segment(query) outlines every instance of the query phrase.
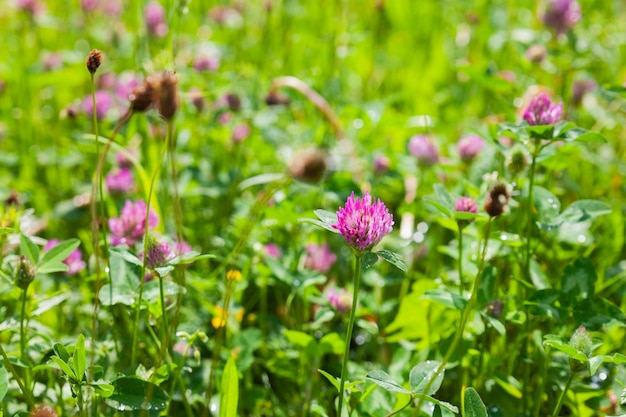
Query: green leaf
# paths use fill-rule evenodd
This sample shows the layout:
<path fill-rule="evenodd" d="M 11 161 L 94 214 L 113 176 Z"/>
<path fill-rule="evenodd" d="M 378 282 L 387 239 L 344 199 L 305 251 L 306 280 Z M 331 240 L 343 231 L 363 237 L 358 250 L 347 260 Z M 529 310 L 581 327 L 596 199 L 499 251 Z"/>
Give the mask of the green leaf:
<path fill-rule="evenodd" d="M 425 390 L 427 386 L 433 378 L 441 362 L 437 361 L 425 361 L 411 368 L 409 380 L 411 388 L 411 392 L 415 394 L 420 394 L 424 393 L 427 395 L 431 395 L 437 392 L 441 385 L 444 377 L 444 372 L 442 371 L 432 383 L 427 392 Z"/>
<path fill-rule="evenodd" d="M 113 385 L 107 383 L 101 382 L 95 382 L 91 384 L 97 394 L 104 398 L 108 398 L 109 397 L 114 393 L 114 389 Z"/>
<path fill-rule="evenodd" d="M 7 370 L 3 367 L 0 366 L 0 403 L 2 402 L 5 396 L 8 391 L 9 377 Z"/>
<path fill-rule="evenodd" d="M 81 334 L 78 338 L 76 343 L 75 348 L 73 355 L 73 365 L 74 371 L 78 381 L 82 381 L 85 373 L 86 365 L 86 358 L 85 343 L 84 336 Z"/>
<path fill-rule="evenodd" d="M 219 417 L 236 417 L 237 415 L 238 402 L 239 398 L 239 382 L 238 373 L 234 357 L 231 356 L 227 361 L 222 375 L 220 399 Z"/>
<path fill-rule="evenodd" d="M 22 234 L 20 236 L 20 253 L 28 259 L 35 265 L 37 265 L 39 260 L 39 254 L 40 252 L 38 247 L 34 244 L 30 238 Z"/>
<path fill-rule="evenodd" d="M 114 390 L 113 394 L 105 400 L 108 406 L 119 411 L 143 410 L 160 411 L 166 408 L 168 396 L 159 386 L 135 377 L 131 377 L 125 376 L 112 381 L 111 385 L 113 386 Z"/>
<path fill-rule="evenodd" d="M 497 331 L 500 335 L 504 336 L 506 333 L 506 329 L 504 325 L 498 320 L 495 318 L 488 315 L 483 312 L 481 312 L 482 317 Z"/>
<path fill-rule="evenodd" d="M 440 303 L 450 308 L 460 310 L 464 308 L 467 304 L 467 300 L 456 293 L 443 289 L 434 289 L 430 290 L 427 290 L 421 297 L 432 300 Z"/>
<path fill-rule="evenodd" d="M 303 332 L 292 330 L 284 330 L 284 334 L 291 344 L 304 348 L 305 348 L 312 342 L 315 340 L 314 337 Z"/>
<path fill-rule="evenodd" d="M 463 398 L 462 411 L 462 417 L 488 417 L 487 411 L 485 406 L 480 397 L 474 388 L 469 387 L 464 390 Z"/>
<path fill-rule="evenodd" d="M 154 271 L 161 277 L 166 277 L 169 273 L 175 269 L 174 266 L 170 265 L 164 265 L 166 266 L 158 267 L 154 268 Z"/>
<path fill-rule="evenodd" d="M 339 233 L 339 231 L 335 228 L 334 228 L 329 224 L 323 221 L 317 220 L 318 219 L 305 218 L 301 218 L 297 220 L 300 222 L 310 223 L 323 228 L 334 233 Z M 316 214 L 318 214 L 317 212 L 322 210 L 315 210 Z"/>
<path fill-rule="evenodd" d="M 371 381 L 380 386 L 386 390 L 390 392 L 397 392 L 405 394 L 410 394 L 410 392 L 395 381 L 386 373 L 380 370 L 376 370 L 368 372 L 366 379 Z"/>
<path fill-rule="evenodd" d="M 75 381 L 77 380 L 76 375 L 72 369 L 67 363 L 57 356 L 51 356 L 50 359 L 71 379 Z"/>
<path fill-rule="evenodd" d="M 441 183 L 436 183 L 433 188 L 438 201 L 449 213 L 453 213 L 455 210 L 455 203 L 453 199 L 445 187 Z M 447 215 L 450 216 L 450 214 Z"/>
<path fill-rule="evenodd" d="M 42 300 L 38 300 L 37 308 L 31 313 L 31 316 L 35 317 L 40 315 L 44 313 L 57 306 L 66 300 L 72 295 L 68 292 L 64 292 L 59 294 L 53 295 L 48 298 Z"/>
<path fill-rule="evenodd" d="M 382 250 L 375 253 L 383 258 L 387 262 L 395 266 L 406 273 L 408 269 L 402 258 L 397 254 L 391 251 L 387 250 Z"/>
<path fill-rule="evenodd" d="M 60 272 L 58 271 L 51 271 L 57 268 L 59 264 L 65 266 L 62 262 L 80 245 L 80 241 L 77 239 L 72 239 L 62 242 L 45 253 L 37 266 L 37 273 L 43 273 Z"/>
<path fill-rule="evenodd" d="M 427 197 L 426 197 L 422 200 L 426 203 L 432 206 L 440 212 L 443 216 L 447 217 L 451 217 L 452 215 L 451 211 L 445 206 L 439 202 L 431 198 Z"/>
<path fill-rule="evenodd" d="M 344 340 L 335 332 L 324 335 L 320 340 L 319 343 L 320 350 L 326 353 L 330 353 L 338 355 L 342 354 L 344 346 Z"/>
<path fill-rule="evenodd" d="M 456 414 L 458 413 L 458 408 L 447 402 L 439 400 L 433 397 L 426 395 L 425 394 L 424 399 L 425 401 L 430 402 L 448 410 Z"/>
<path fill-rule="evenodd" d="M 363 257 L 362 266 L 361 268 L 363 272 L 364 271 L 368 269 L 378 262 L 379 258 L 378 255 L 372 252 L 367 252 Z"/>
<path fill-rule="evenodd" d="M 543 345 L 556 349 L 566 354 L 570 357 L 574 359 L 578 360 L 583 363 L 588 363 L 588 358 L 584 354 L 571 346 L 569 344 L 562 341 L 552 335 L 547 335 L 544 337 L 548 340 L 544 340 Z"/>
<path fill-rule="evenodd" d="M 566 267 L 561 280 L 563 294 L 569 299 L 579 296 L 580 298 L 587 299 L 593 297 L 594 293 L 595 283 L 597 280 L 597 275 L 593 265 L 589 259 L 585 258 L 578 258 L 571 264 Z"/>
<path fill-rule="evenodd" d="M 596 132 L 592 132 L 582 128 L 577 127 L 568 130 L 561 136 L 568 142 L 574 142 L 572 141 L 581 142 L 595 142 L 608 143 L 608 140 L 602 135 Z"/>
<path fill-rule="evenodd" d="M 339 393 L 340 387 L 340 383 L 338 379 L 327 372 L 321 369 L 318 369 L 318 372 L 324 376 L 336 389 Z"/>
<path fill-rule="evenodd" d="M 533 201 L 539 215 L 538 221 L 546 223 L 550 222 L 559 215 L 561 208 L 560 202 L 556 196 L 546 189 L 537 185 L 533 190 Z"/>
<path fill-rule="evenodd" d="M 60 343 L 56 343 L 53 347 L 53 350 L 58 357 L 65 362 L 69 362 L 70 356 L 66 349 L 64 345 Z"/>
<path fill-rule="evenodd" d="M 192 251 L 184 254 L 181 256 L 174 259 L 170 261 L 170 265 L 183 265 L 190 264 L 197 261 L 207 259 L 211 259 L 216 258 L 216 255 L 210 254 L 200 254 L 196 251 Z"/>
<path fill-rule="evenodd" d="M 114 255 L 119 258 L 124 260 L 129 263 L 136 266 L 141 267 L 143 266 L 143 261 L 136 256 L 127 249 L 120 247 L 109 247 L 109 254 L 113 257 Z"/>
<path fill-rule="evenodd" d="M 0 227 L 0 235 L 2 235 L 12 233 L 16 230 L 15 229 L 7 227 Z"/>
<path fill-rule="evenodd" d="M 132 306 L 136 301 L 138 297 L 137 291 L 140 285 L 139 274 L 139 266 L 128 263 L 123 254 L 123 251 L 115 250 L 110 250 L 110 257 L 109 264 L 111 280 L 112 282 L 103 286 L 99 293 L 99 297 L 103 305 L 122 304 Z"/>
<path fill-rule="evenodd" d="M 599 355 L 589 358 L 588 364 L 589 374 L 591 377 L 595 374 L 604 361 L 604 357 L 603 355 Z"/>

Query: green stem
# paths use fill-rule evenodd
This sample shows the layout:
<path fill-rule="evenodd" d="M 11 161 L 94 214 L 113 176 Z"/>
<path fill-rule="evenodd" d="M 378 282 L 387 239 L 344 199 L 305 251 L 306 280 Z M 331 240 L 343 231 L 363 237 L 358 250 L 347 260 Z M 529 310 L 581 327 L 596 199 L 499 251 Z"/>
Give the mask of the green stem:
<path fill-rule="evenodd" d="M 79 415 L 81 416 L 85 416 L 84 401 L 82 393 L 82 387 L 80 382 L 76 384 L 77 394 L 76 392 L 77 398 L 77 403 L 79 410 Z"/>
<path fill-rule="evenodd" d="M 32 410 L 35 406 L 33 398 L 31 394 L 27 389 L 25 385 L 21 379 L 18 374 L 1 344 L 0 345 L 0 353 L 4 360 L 4 365 L 11 373 L 15 379 L 27 402 L 29 406 Z"/>
<path fill-rule="evenodd" d="M 27 294 L 27 288 L 22 291 L 21 303 L 20 326 L 20 357 L 24 362 L 28 362 L 26 356 L 26 340 L 25 317 L 26 315 L 25 310 Z"/>
<path fill-rule="evenodd" d="M 525 256 L 524 260 L 525 262 L 525 271 L 527 282 L 531 282 L 531 274 L 530 270 L 531 256 L 531 239 L 533 227 L 533 196 L 534 180 L 536 165 L 536 159 L 537 157 L 535 152 L 533 152 L 529 176 L 529 185 L 528 196 L 527 213 L 528 217 L 527 222 L 526 241 Z"/>
<path fill-rule="evenodd" d="M 390 417 L 400 413 L 402 411 L 412 404 L 414 399 L 414 396 L 411 394 L 409 401 L 403 406 L 399 409 L 392 412 L 386 415 L 385 417 Z"/>
<path fill-rule="evenodd" d="M 170 337 L 168 337 L 169 331 L 169 326 L 167 314 L 167 310 L 165 302 L 163 281 L 163 277 L 157 273 L 159 281 L 159 291 L 163 322 L 161 331 L 162 343 L 166 343 Z M 145 253 L 145 248 L 143 252 Z M 144 253 L 144 258 L 146 256 Z M 161 349 L 164 350 L 166 349 Z"/>
<path fill-rule="evenodd" d="M 363 254 L 357 253 L 355 257 L 354 284 L 352 306 L 348 323 L 348 328 L 346 333 L 344 353 L 342 361 L 342 367 L 339 393 L 340 397 L 339 399 L 337 416 L 341 417 L 344 399 L 344 389 L 347 376 L 347 367 L 349 359 L 350 347 L 355 318 L 357 303 L 362 272 L 362 264 Z"/>
<path fill-rule="evenodd" d="M 490 231 L 491 225 L 495 217 L 490 217 L 485 229 L 485 233 L 483 245 L 480 257 L 478 272 L 475 279 L 471 295 L 461 317 L 461 321 L 457 330 L 455 336 L 444 357 L 431 379 L 424 389 L 424 393 L 428 392 L 443 370 L 444 370 L 462 338 L 464 330 L 477 299 L 478 290 L 480 286 L 484 267 Z M 426 394 L 422 394 L 417 405 L 418 413 L 421 408 Z"/>
<path fill-rule="evenodd" d="M 463 226 L 459 223 L 457 223 L 459 232 L 458 245 L 458 264 L 459 286 L 459 293 L 462 298 L 463 296 L 464 289 L 463 274 Z"/>
<path fill-rule="evenodd" d="M 165 141 L 163 147 L 158 163 L 153 173 L 151 180 L 146 203 L 145 228 L 143 240 L 144 248 L 144 255 L 141 270 L 139 291 L 136 308 L 131 355 L 131 367 L 135 365 L 136 351 L 138 337 L 139 321 L 144 285 L 144 279 L 146 268 L 146 263 L 147 257 L 145 254 L 147 243 L 147 238 L 149 230 L 149 216 L 151 204 L 151 200 L 154 188 L 155 181 L 163 161 L 167 148 L 167 141 Z"/>
<path fill-rule="evenodd" d="M 567 381 L 565 386 L 559 398 L 556 406 L 552 415 L 554 417 L 558 417 L 560 411 L 564 400 L 567 393 L 573 380 L 574 376 L 574 372 L 570 372 L 570 374 Z"/>

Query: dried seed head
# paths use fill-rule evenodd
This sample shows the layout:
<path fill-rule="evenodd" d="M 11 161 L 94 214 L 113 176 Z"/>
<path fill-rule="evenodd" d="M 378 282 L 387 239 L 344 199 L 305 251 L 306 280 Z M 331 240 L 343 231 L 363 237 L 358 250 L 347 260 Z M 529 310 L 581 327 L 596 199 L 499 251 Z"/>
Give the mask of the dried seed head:
<path fill-rule="evenodd" d="M 153 101 L 153 89 L 152 84 L 147 80 L 144 84 L 136 86 L 128 97 L 131 105 L 132 110 L 138 112 L 143 112 L 149 109 Z"/>
<path fill-rule="evenodd" d="M 56 411 L 52 406 L 48 405 L 41 404 L 41 405 L 36 406 L 31 412 L 29 416 L 30 417 L 58 417 L 58 415 Z"/>
<path fill-rule="evenodd" d="M 265 103 L 269 106 L 282 105 L 286 105 L 290 104 L 290 99 L 286 96 L 277 92 L 278 91 L 270 91 L 266 97 L 265 98 Z"/>
<path fill-rule="evenodd" d="M 289 167 L 289 172 L 292 177 L 297 180 L 309 183 L 314 183 L 319 181 L 325 174 L 327 166 L 326 156 L 324 152 L 318 149 L 308 149 L 297 154 L 293 159 Z"/>
<path fill-rule="evenodd" d="M 98 69 L 101 65 L 102 61 L 102 54 L 99 50 L 95 49 L 90 52 L 86 61 L 86 66 L 89 71 L 91 74 L 95 74 Z"/>
<path fill-rule="evenodd" d="M 166 71 L 161 74 L 158 92 L 158 112 L 166 119 L 171 119 L 175 114 L 178 107 L 178 99 L 177 88 L 178 80 L 176 75 L 174 72 Z"/>
<path fill-rule="evenodd" d="M 500 182 L 493 185 L 488 194 L 485 201 L 484 208 L 487 213 L 492 217 L 498 216 L 502 214 L 506 211 L 510 196 L 508 189 L 506 184 Z"/>

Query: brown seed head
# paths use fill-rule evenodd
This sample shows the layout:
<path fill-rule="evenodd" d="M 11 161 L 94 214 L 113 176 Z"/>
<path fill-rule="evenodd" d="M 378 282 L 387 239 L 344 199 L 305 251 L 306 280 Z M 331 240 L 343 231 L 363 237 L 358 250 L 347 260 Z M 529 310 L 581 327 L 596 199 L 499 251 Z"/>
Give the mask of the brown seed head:
<path fill-rule="evenodd" d="M 289 173 L 294 179 L 308 183 L 314 183 L 319 181 L 325 174 L 327 166 L 326 156 L 324 152 L 318 149 L 309 149 L 298 153 L 293 159 L 289 167 Z"/>
<path fill-rule="evenodd" d="M 509 192 L 505 183 L 497 183 L 492 186 L 485 200 L 484 209 L 491 217 L 495 217 L 500 215 L 504 213 L 507 207 L 508 202 L 510 198 Z"/>
<path fill-rule="evenodd" d="M 91 74 L 95 74 L 102 62 L 102 54 L 99 50 L 95 49 L 90 52 L 86 61 L 86 66 L 89 71 Z"/>
<path fill-rule="evenodd" d="M 178 99 L 177 88 L 178 80 L 176 75 L 174 72 L 166 71 L 161 74 L 158 92 L 158 110 L 162 117 L 168 120 L 172 118 L 175 114 L 178 106 Z"/>
<path fill-rule="evenodd" d="M 281 105 L 286 105 L 290 104 L 290 101 L 288 97 L 275 91 L 270 91 L 266 97 L 265 98 L 265 102 L 268 106 Z"/>
<path fill-rule="evenodd" d="M 138 112 L 143 112 L 149 109 L 153 101 L 153 89 L 152 84 L 148 80 L 141 85 L 136 86 L 128 97 L 131 105 L 132 110 Z"/>
<path fill-rule="evenodd" d="M 55 409 L 51 406 L 42 404 L 35 407 L 31 412 L 29 416 L 30 417 L 58 417 L 58 415 Z"/>

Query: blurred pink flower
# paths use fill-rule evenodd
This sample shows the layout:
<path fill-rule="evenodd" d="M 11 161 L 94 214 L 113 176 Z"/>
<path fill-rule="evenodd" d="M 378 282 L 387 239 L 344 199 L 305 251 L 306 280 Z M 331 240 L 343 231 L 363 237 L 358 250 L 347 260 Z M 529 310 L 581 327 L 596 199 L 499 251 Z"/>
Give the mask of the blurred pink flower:
<path fill-rule="evenodd" d="M 353 299 L 352 295 L 347 292 L 344 288 L 338 289 L 334 287 L 329 290 L 327 295 L 330 306 L 340 313 L 344 314 L 348 313 L 351 309 Z"/>
<path fill-rule="evenodd" d="M 168 26 L 165 20 L 165 10 L 161 4 L 155 1 L 151 1 L 146 5 L 145 12 L 145 20 L 148 31 L 150 34 L 161 38 L 166 36 L 168 32 Z"/>
<path fill-rule="evenodd" d="M 329 269 L 333 266 L 337 259 L 336 255 L 331 251 L 329 246 L 326 242 L 322 245 L 311 243 L 306 246 L 307 254 L 304 265 L 305 267 L 319 272 L 323 274 L 327 273 Z"/>
<path fill-rule="evenodd" d="M 102 120 L 106 116 L 107 112 L 111 109 L 112 105 L 112 99 L 111 95 L 107 92 L 102 90 L 95 91 L 96 105 L 96 115 L 98 120 Z M 92 117 L 93 113 L 93 106 L 92 95 L 90 94 L 85 96 L 82 102 L 81 106 L 83 113 L 87 115 L 88 117 Z"/>
<path fill-rule="evenodd" d="M 408 146 L 409 152 L 418 159 L 418 161 L 425 164 L 430 166 L 436 164 L 439 159 L 439 153 L 437 149 L 431 141 L 428 135 L 417 134 L 411 137 Z"/>
<path fill-rule="evenodd" d="M 44 11 L 44 4 L 37 0 L 16 0 L 16 6 L 18 9 L 30 14 L 31 16 L 35 16 L 39 14 Z"/>
<path fill-rule="evenodd" d="M 97 0 L 81 0 L 80 4 L 83 11 L 87 13 L 92 12 L 97 9 L 99 5 L 99 1 Z"/>
<path fill-rule="evenodd" d="M 131 246 L 143 238 L 145 232 L 146 214 L 146 206 L 145 202 L 140 200 L 132 202 L 128 199 L 122 209 L 119 218 L 112 218 L 108 221 L 111 232 L 111 244 L 114 246 L 124 244 Z M 159 219 L 156 213 L 151 208 L 148 218 L 148 225 L 149 229 L 155 228 L 159 224 Z"/>
<path fill-rule="evenodd" d="M 148 245 L 146 260 L 146 268 L 151 269 L 164 266 L 171 260 L 175 257 L 174 253 L 167 242 L 159 242 L 154 238 L 148 240 Z M 143 259 L 143 252 L 140 256 L 141 259 Z"/>
<path fill-rule="evenodd" d="M 374 172 L 378 175 L 385 174 L 383 173 L 387 172 L 390 166 L 390 159 L 385 156 L 381 154 L 377 154 L 375 157 L 374 162 Z"/>
<path fill-rule="evenodd" d="M 63 261 L 64 264 L 68 266 L 68 271 L 65 272 L 66 276 L 75 275 L 81 272 L 86 267 L 86 263 L 83 260 L 81 251 L 77 248 L 70 253 Z M 50 239 L 43 249 L 43 252 L 46 252 L 63 242 L 57 239 Z"/>
<path fill-rule="evenodd" d="M 480 136 L 476 135 L 467 135 L 469 136 L 462 137 L 457 144 L 457 150 L 461 159 L 464 161 L 470 161 L 476 157 L 482 150 L 484 148 L 485 144 L 484 140 Z"/>
<path fill-rule="evenodd" d="M 365 251 L 370 249 L 381 241 L 383 237 L 391 232 L 394 223 L 393 218 L 384 203 L 379 200 L 373 201 L 370 195 L 367 191 L 361 199 L 355 197 L 353 191 L 351 195 L 347 200 L 345 207 L 341 207 L 337 212 L 337 224 L 333 225 L 346 240 L 349 245 L 353 248 L 360 251 Z"/>
<path fill-rule="evenodd" d="M 547 7 L 542 19 L 544 23 L 555 31 L 557 35 L 561 35 L 565 33 L 577 23 L 581 18 L 581 9 L 579 3 L 575 0 L 549 0 Z"/>
<path fill-rule="evenodd" d="M 272 258 L 277 259 L 282 255 L 282 249 L 275 244 L 274 243 L 270 243 L 265 246 L 265 254 Z"/>
<path fill-rule="evenodd" d="M 460 197 L 455 202 L 455 211 L 460 212 L 477 213 L 477 205 L 474 199 L 467 197 Z"/>
<path fill-rule="evenodd" d="M 63 65 L 63 60 L 61 56 L 57 53 L 52 52 L 45 55 L 42 60 L 42 65 L 45 71 L 50 71 L 61 68 Z"/>
<path fill-rule="evenodd" d="M 127 193 L 135 189 L 135 184 L 133 175 L 131 170 L 126 167 L 122 167 L 109 172 L 105 178 L 105 182 L 107 189 L 110 193 Z"/>
<path fill-rule="evenodd" d="M 174 251 L 176 255 L 180 256 L 186 253 L 188 253 L 192 251 L 191 247 L 187 242 L 183 240 L 184 241 L 176 242 L 174 244 Z"/>
<path fill-rule="evenodd" d="M 250 134 L 251 130 L 249 125 L 245 123 L 241 123 L 234 127 L 231 137 L 231 140 L 235 143 L 240 143 L 244 141 Z"/>
<path fill-rule="evenodd" d="M 202 53 L 195 57 L 193 64 L 194 69 L 199 72 L 207 71 L 214 72 L 219 68 L 220 63 L 220 59 L 216 56 L 211 55 L 206 53 Z"/>
<path fill-rule="evenodd" d="M 140 83 L 139 79 L 134 73 L 128 72 L 123 72 L 117 79 L 115 90 L 116 96 L 121 100 L 125 101 L 129 100 L 130 95 L 133 91 Z"/>

